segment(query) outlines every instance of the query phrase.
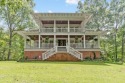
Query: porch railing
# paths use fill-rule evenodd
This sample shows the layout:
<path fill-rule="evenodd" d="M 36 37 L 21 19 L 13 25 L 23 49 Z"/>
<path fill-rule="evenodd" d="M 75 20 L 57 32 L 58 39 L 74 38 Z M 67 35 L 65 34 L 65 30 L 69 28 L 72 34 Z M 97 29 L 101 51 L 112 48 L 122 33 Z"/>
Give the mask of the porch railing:
<path fill-rule="evenodd" d="M 93 44 L 89 42 L 86 42 L 85 44 L 86 46 L 84 47 L 89 48 L 99 48 L 98 43 L 98 42 L 93 43 Z"/>
<path fill-rule="evenodd" d="M 70 43 L 70 46 L 74 48 L 84 48 L 84 43 Z"/>
<path fill-rule="evenodd" d="M 54 28 L 41 28 L 41 32 L 49 32 L 47 33 L 51 32 L 54 32 Z"/>
<path fill-rule="evenodd" d="M 84 49 L 84 43 L 70 43 L 70 46 L 76 49 Z M 98 43 L 99 42 L 97 42 L 93 44 L 92 44 L 88 42 L 85 43 L 85 48 L 99 48 Z"/>
<path fill-rule="evenodd" d="M 56 28 L 56 32 L 68 32 L 68 28 Z"/>
<path fill-rule="evenodd" d="M 84 43 L 70 43 L 70 47 L 77 49 L 84 49 Z M 40 46 L 41 49 L 49 49 L 54 47 L 54 43 L 41 43 Z M 85 48 L 91 48 L 89 49 L 94 48 L 99 48 L 98 43 L 99 42 L 95 42 L 94 44 L 89 43 L 91 42 L 86 42 L 85 44 Z M 24 48 L 33 49 L 38 49 L 39 47 L 38 43 L 33 45 L 26 44 L 26 47 Z M 58 43 L 55 44 L 57 45 L 59 49 L 65 48 L 65 46 L 58 46 Z"/>
<path fill-rule="evenodd" d="M 49 49 L 54 47 L 54 44 L 52 43 L 42 43 L 40 48 L 47 49 Z"/>
<path fill-rule="evenodd" d="M 41 32 L 48 32 L 46 33 L 54 32 L 54 28 L 41 28 Z M 82 32 L 82 28 L 70 28 L 69 31 L 72 32 Z M 68 28 L 56 28 L 56 32 L 68 32 Z"/>
<path fill-rule="evenodd" d="M 57 46 L 57 50 L 60 51 L 67 52 L 67 50 L 66 46 Z"/>
<path fill-rule="evenodd" d="M 82 28 L 70 28 L 70 32 L 83 32 Z"/>
<path fill-rule="evenodd" d="M 52 43 L 41 43 L 40 48 L 45 49 L 49 49 L 54 47 L 54 44 Z M 26 47 L 24 48 L 31 49 L 38 49 L 39 47 L 39 45 L 37 44 L 32 45 L 26 44 Z"/>

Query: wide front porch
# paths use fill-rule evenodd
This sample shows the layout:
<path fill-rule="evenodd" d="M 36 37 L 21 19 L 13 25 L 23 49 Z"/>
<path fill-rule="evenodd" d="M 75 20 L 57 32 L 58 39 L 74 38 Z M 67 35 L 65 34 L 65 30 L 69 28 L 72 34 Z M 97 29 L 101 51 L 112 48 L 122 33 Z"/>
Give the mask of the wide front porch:
<path fill-rule="evenodd" d="M 99 38 L 99 36 L 97 35 L 27 35 L 27 38 L 25 40 L 25 49 L 50 49 L 56 46 L 64 48 L 63 47 L 69 46 L 75 49 L 98 49 L 100 46 L 99 41 L 100 43 Z"/>

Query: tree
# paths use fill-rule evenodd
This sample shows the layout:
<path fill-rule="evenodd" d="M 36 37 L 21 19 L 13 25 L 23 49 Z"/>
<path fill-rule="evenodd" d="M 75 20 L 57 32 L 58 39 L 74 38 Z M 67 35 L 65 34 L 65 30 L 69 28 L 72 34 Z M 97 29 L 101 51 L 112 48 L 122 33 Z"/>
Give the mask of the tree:
<path fill-rule="evenodd" d="M 125 24 L 121 27 L 120 28 L 118 31 L 118 38 L 117 36 L 118 40 L 119 45 L 120 44 L 118 47 L 119 49 L 117 50 L 121 50 L 119 54 L 121 53 L 121 57 L 120 57 L 123 64 L 124 60 L 124 49 L 125 37 Z"/>
<path fill-rule="evenodd" d="M 0 60 L 4 60 L 6 58 L 5 54 L 6 56 L 7 49 L 7 45 L 6 41 L 8 40 L 8 37 L 6 33 L 3 28 L 4 27 L 0 27 Z"/>
<path fill-rule="evenodd" d="M 2 19 L 5 23 L 7 28 L 8 28 L 9 32 L 9 36 L 8 47 L 9 48 L 8 51 L 8 58 L 7 56 L 8 60 L 9 60 L 11 56 L 12 43 L 12 39 L 14 35 L 14 31 L 17 30 L 22 30 L 26 28 L 31 26 L 32 25 L 32 21 L 30 15 L 32 13 L 32 9 L 34 5 L 32 0 L 0 0 L 0 13 L 1 11 L 0 15 L 0 19 L 1 17 Z"/>
<path fill-rule="evenodd" d="M 122 54 L 122 58 L 121 59 L 123 64 L 124 60 L 124 45 L 125 41 L 124 43 L 125 38 L 124 40 L 125 34 L 125 30 L 122 29 L 122 41 L 121 46 L 122 44 L 122 50 L 121 48 L 122 51 L 121 56 Z M 124 27 L 125 29 L 125 26 Z"/>
<path fill-rule="evenodd" d="M 90 28 L 103 29 L 101 28 L 105 27 L 107 21 L 108 24 L 107 20 L 106 16 L 107 17 L 106 15 L 108 14 L 108 8 L 107 10 L 108 6 L 108 2 L 105 0 L 84 0 L 84 2 L 83 4 L 80 0 L 78 3 L 78 7 L 76 8 L 78 8 L 78 12 L 83 13 L 88 13 L 93 14 L 92 22 L 87 23 L 87 24 L 86 28 Z"/>
<path fill-rule="evenodd" d="M 79 1 L 78 5 L 77 9 L 78 7 L 78 12 L 83 13 L 89 13 L 93 14 L 93 17 L 91 22 L 87 23 L 86 28 L 94 28 L 103 29 L 105 30 L 106 28 L 110 29 L 110 32 L 111 34 L 104 37 L 104 40 L 101 41 L 102 44 L 101 45 L 104 50 L 109 58 L 113 60 L 118 61 L 119 55 L 122 55 L 122 60 L 124 56 L 123 57 L 124 49 L 124 41 L 123 43 L 124 37 L 124 31 L 123 27 L 124 29 L 125 19 L 125 1 L 123 0 L 112 0 L 109 2 L 106 1 L 108 0 L 84 0 L 84 2 Z M 120 54 L 121 53 L 123 54 Z"/>
<path fill-rule="evenodd" d="M 111 16 L 112 16 L 111 19 L 110 23 L 111 23 L 113 27 L 114 25 L 114 32 L 113 30 L 114 34 L 114 38 L 115 37 L 114 41 L 115 45 L 115 60 L 116 62 L 118 57 L 117 48 L 118 47 L 117 44 L 118 44 L 117 41 L 117 34 L 118 28 L 119 30 L 121 26 L 122 27 L 124 20 L 124 14 L 125 8 L 125 4 L 124 0 L 111 0 L 109 10 L 110 8 Z"/>

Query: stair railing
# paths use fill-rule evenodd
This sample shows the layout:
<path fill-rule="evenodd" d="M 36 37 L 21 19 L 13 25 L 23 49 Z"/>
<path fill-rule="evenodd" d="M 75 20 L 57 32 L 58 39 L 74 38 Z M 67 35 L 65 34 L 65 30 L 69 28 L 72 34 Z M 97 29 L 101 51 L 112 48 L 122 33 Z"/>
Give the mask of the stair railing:
<path fill-rule="evenodd" d="M 57 47 L 56 46 L 48 50 L 42 54 L 42 60 L 44 60 L 48 58 L 57 52 Z"/>
<path fill-rule="evenodd" d="M 83 58 L 82 53 L 81 53 L 75 49 L 69 46 L 67 46 L 67 52 L 79 59 L 83 60 Z"/>

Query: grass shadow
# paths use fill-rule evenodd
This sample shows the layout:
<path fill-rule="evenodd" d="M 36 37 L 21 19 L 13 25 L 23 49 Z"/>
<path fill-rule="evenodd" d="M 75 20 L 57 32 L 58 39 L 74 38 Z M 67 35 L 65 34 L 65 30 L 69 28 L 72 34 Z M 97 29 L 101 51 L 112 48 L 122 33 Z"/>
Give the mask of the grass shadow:
<path fill-rule="evenodd" d="M 105 63 L 117 65 L 124 65 L 124 63 L 120 62 L 109 62 L 105 61 Z"/>
<path fill-rule="evenodd" d="M 104 62 L 100 61 L 79 61 L 75 62 L 65 61 L 27 61 L 23 62 L 18 62 L 21 63 L 32 63 L 36 64 L 34 63 L 47 64 L 70 64 L 83 65 L 93 65 L 106 66 L 110 66 L 110 65 Z"/>

